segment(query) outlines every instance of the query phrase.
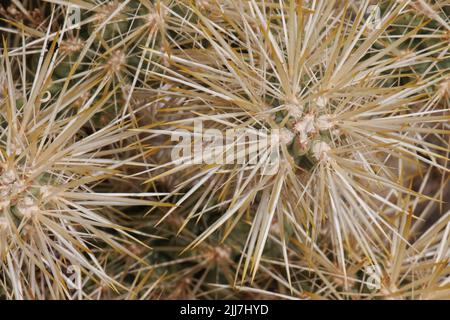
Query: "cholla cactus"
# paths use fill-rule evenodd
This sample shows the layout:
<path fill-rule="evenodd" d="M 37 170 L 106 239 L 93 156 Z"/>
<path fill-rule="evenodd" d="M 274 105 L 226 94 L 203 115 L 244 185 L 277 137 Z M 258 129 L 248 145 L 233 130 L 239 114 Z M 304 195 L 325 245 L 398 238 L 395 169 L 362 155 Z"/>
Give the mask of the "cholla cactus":
<path fill-rule="evenodd" d="M 447 204 L 449 141 L 449 31 L 448 2 L 423 0 L 383 1 L 355 0 L 348 1 L 140 0 L 89 0 L 81 1 L 25 1 L 0 8 L 1 51 L 0 74 L 0 296 L 11 299 L 154 299 L 289 298 L 312 299 L 428 299 L 449 297 L 449 208 Z M 80 11 L 74 26 L 70 12 L 74 5 Z"/>
<path fill-rule="evenodd" d="M 390 3 L 376 29 L 365 16 L 369 2 L 361 1 L 356 15 L 347 7 L 337 9 L 334 1 L 310 1 L 300 5 L 293 3 L 262 3 L 238 1 L 223 4 L 228 8 L 240 13 L 240 20 L 217 24 L 195 7 L 191 9 L 199 18 L 198 34 L 203 41 L 195 43 L 195 50 L 207 52 L 210 59 L 206 61 L 182 49 L 172 53 L 173 67 L 155 75 L 164 80 L 177 83 L 186 99 L 184 114 L 175 113 L 170 125 L 184 125 L 197 118 L 212 128 L 222 130 L 243 127 L 263 127 L 269 132 L 281 128 L 285 133 L 280 148 L 281 157 L 278 172 L 272 176 L 258 175 L 255 170 L 267 164 L 264 156 L 255 166 L 248 162 L 241 164 L 199 166 L 188 162 L 161 175 L 187 170 L 197 178 L 182 185 L 190 187 L 189 195 L 197 199 L 186 220 L 201 216 L 218 207 L 226 209 L 189 247 L 195 247 L 223 225 L 227 235 L 241 219 L 244 213 L 250 210 L 251 228 L 244 249 L 246 257 L 243 267 L 243 277 L 249 268 L 255 276 L 272 223 L 276 220 L 287 272 L 290 268 L 287 256 L 288 228 L 299 241 L 316 243 L 323 228 L 328 229 L 334 249 L 334 255 L 345 276 L 347 257 L 356 255 L 376 263 L 389 240 L 386 233 L 393 230 L 389 217 L 393 215 L 407 215 L 410 205 L 397 205 L 398 198 L 411 197 L 423 200 L 427 197 L 409 188 L 405 168 L 411 165 L 418 171 L 422 163 L 444 171 L 449 171 L 438 159 L 446 159 L 437 152 L 448 148 L 424 141 L 426 135 L 449 133 L 443 126 L 449 119 L 445 109 L 433 100 L 423 101 L 436 86 L 445 86 L 446 72 L 435 68 L 436 62 L 448 60 L 448 43 L 441 42 L 416 52 L 408 43 L 424 27 L 420 24 L 395 37 L 384 39 L 391 25 L 408 7 L 408 2 Z M 406 69 L 423 65 L 429 66 L 422 74 L 403 77 L 401 82 L 395 80 Z M 190 198 L 185 196 L 176 203 L 180 206 Z M 224 148 L 233 148 L 237 142 L 232 142 Z M 197 168 L 193 174 L 189 167 Z M 190 195 L 198 190 L 198 195 Z"/>
<path fill-rule="evenodd" d="M 108 245 L 119 251 L 137 257 L 124 246 L 124 242 L 135 241 L 127 229 L 117 224 L 114 219 L 118 211 L 112 207 L 154 205 L 158 202 L 138 198 L 153 196 L 153 193 L 117 193 L 105 183 L 100 187 L 101 182 L 116 177 L 125 180 L 127 176 L 119 171 L 128 165 L 133 165 L 133 160 L 141 155 L 130 155 L 137 146 L 131 143 L 134 133 L 129 130 L 131 123 L 130 113 L 123 117 L 116 117 L 92 133 L 86 125 L 104 108 L 108 108 L 112 94 L 107 88 L 105 81 L 100 82 L 66 77 L 62 89 L 56 89 L 51 76 L 54 71 L 55 41 L 39 63 L 32 78 L 37 80 L 33 86 L 26 86 L 29 76 L 26 64 L 21 64 L 21 59 L 11 59 L 5 42 L 1 68 L 3 76 L 0 122 L 1 126 L 0 143 L 0 182 L 1 268 L 4 276 L 3 285 L 8 296 L 18 298 L 43 298 L 49 294 L 54 298 L 70 297 L 75 285 L 68 271 L 69 266 L 75 267 L 81 278 L 97 277 L 110 285 L 117 285 L 116 281 L 107 275 L 92 252 L 92 245 Z M 18 70 L 21 76 L 13 76 L 13 70 Z M 88 99 L 81 98 L 87 92 L 91 92 Z M 74 102 L 81 100 L 81 104 L 74 108 Z M 129 158 L 122 156 L 130 152 Z"/>

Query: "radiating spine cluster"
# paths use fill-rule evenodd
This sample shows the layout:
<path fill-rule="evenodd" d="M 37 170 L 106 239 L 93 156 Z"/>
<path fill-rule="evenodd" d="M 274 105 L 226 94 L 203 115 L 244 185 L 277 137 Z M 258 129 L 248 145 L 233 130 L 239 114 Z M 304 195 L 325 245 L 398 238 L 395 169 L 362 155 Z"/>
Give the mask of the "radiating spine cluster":
<path fill-rule="evenodd" d="M 450 26 L 448 1 L 414 0 L 283 1 L 227 0 L 217 1 L 147 0 L 27 1 L 0 8 L 2 44 L 0 67 L 0 296 L 10 299 L 49 299 L 265 298 L 336 299 L 428 299 L 449 297 L 450 214 L 448 201 Z M 200 142 L 204 156 L 198 161 L 181 161 L 173 158 L 181 150 L 175 141 L 188 141 L 194 155 Z M 248 132 L 277 137 L 268 148 L 249 138 Z M 235 150 L 237 161 L 219 161 Z M 234 139 L 227 139 L 227 132 L 235 133 Z"/>

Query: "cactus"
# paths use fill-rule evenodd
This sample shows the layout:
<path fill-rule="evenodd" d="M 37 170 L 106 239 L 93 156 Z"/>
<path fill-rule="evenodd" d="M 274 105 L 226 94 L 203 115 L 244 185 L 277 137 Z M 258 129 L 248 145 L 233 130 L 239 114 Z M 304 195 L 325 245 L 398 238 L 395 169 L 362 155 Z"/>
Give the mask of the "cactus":
<path fill-rule="evenodd" d="M 448 3 L 444 1 L 356 1 L 132 0 L 40 1 L 11 2 L 0 7 L 1 56 L 0 70 L 0 297 L 12 299 L 449 299 L 450 213 L 448 203 L 448 185 L 450 68 Z"/>

